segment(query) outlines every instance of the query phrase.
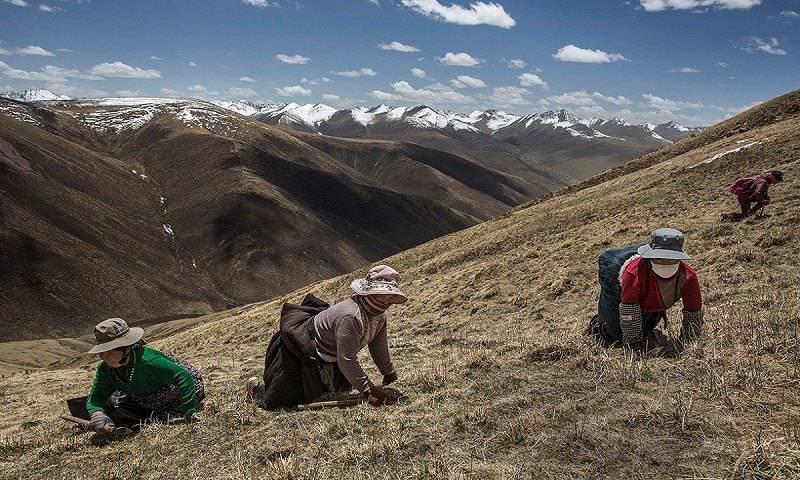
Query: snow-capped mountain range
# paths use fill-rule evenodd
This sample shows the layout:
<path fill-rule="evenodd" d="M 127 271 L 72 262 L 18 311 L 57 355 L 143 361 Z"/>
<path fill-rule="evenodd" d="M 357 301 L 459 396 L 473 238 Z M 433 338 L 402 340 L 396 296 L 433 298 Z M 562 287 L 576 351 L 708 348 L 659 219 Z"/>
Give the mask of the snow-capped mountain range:
<path fill-rule="evenodd" d="M 334 135 L 355 136 L 347 133 L 362 130 L 358 136 L 368 136 L 370 129 L 380 126 L 399 125 L 420 129 L 435 129 L 467 134 L 487 134 L 501 138 L 516 136 L 527 130 L 547 127 L 585 140 L 602 139 L 624 141 L 629 135 L 646 136 L 664 143 L 669 143 L 700 130 L 683 126 L 674 121 L 658 125 L 650 123 L 634 125 L 622 119 L 580 118 L 565 110 L 523 115 L 496 110 L 476 111 L 461 113 L 435 109 L 428 106 L 402 107 L 382 105 L 371 107 L 358 107 L 340 110 L 324 104 L 257 104 L 244 100 L 235 102 L 214 101 L 210 103 L 245 116 L 254 117 L 263 122 L 309 132 Z M 138 106 L 171 103 L 190 99 L 143 98 L 108 98 L 104 99 L 85 99 L 76 101 L 98 105 L 123 105 Z M 55 94 L 46 89 L 2 93 L 0 96 L 23 102 L 72 101 L 70 97 Z"/>

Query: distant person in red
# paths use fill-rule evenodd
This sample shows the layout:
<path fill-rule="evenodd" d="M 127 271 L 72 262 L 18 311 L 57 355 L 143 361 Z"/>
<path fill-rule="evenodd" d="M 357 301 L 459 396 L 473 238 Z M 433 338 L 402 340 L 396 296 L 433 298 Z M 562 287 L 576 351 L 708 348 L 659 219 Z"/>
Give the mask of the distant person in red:
<path fill-rule="evenodd" d="M 755 176 L 738 178 L 734 183 L 729 186 L 729 191 L 736 195 L 742 212 L 724 213 L 720 214 L 720 221 L 740 221 L 757 212 L 762 209 L 770 203 L 770 198 L 768 194 L 769 186 L 783 181 L 783 173 L 778 170 L 774 170 L 769 173 Z"/>

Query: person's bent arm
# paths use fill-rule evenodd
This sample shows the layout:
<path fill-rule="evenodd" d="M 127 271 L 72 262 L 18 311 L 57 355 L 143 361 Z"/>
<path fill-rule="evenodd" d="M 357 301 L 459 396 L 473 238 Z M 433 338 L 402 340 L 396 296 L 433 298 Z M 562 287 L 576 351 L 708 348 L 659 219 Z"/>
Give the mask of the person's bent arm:
<path fill-rule="evenodd" d="M 358 321 L 355 317 L 349 315 L 342 318 L 338 323 L 336 329 L 336 338 L 337 364 L 342 373 L 345 377 L 355 389 L 362 393 L 366 392 L 371 386 L 367 375 L 361 366 L 358 360 L 358 353 L 361 349 L 359 340 L 361 331 L 360 325 Z"/>
<path fill-rule="evenodd" d="M 641 288 L 638 276 L 625 270 L 621 280 L 621 302 L 619 308 L 620 326 L 622 334 L 622 342 L 625 344 L 634 344 L 643 341 L 643 325 L 642 312 L 640 304 L 640 296 Z"/>
<path fill-rule="evenodd" d="M 187 419 L 191 417 L 198 410 L 198 403 L 196 399 L 195 385 L 195 381 L 187 369 L 168 358 L 167 357 L 154 359 L 150 364 L 159 381 L 166 385 L 171 384 L 176 386 L 180 392 L 181 396 L 181 410 Z"/>
<path fill-rule="evenodd" d="M 682 326 L 680 336 L 681 339 L 686 342 L 692 341 L 701 335 L 703 320 L 702 296 L 698 277 L 693 275 L 688 278 L 682 290 L 683 310 Z"/>
<path fill-rule="evenodd" d="M 395 368 L 391 360 L 391 357 L 388 345 L 388 339 L 386 322 L 381 329 L 376 335 L 373 340 L 369 345 L 370 354 L 381 374 L 385 377 L 390 376 L 395 372 Z"/>
<path fill-rule="evenodd" d="M 111 369 L 102 362 L 98 367 L 87 398 L 86 405 L 87 412 L 91 414 L 95 412 L 104 412 L 107 400 L 113 391 L 113 381 Z"/>

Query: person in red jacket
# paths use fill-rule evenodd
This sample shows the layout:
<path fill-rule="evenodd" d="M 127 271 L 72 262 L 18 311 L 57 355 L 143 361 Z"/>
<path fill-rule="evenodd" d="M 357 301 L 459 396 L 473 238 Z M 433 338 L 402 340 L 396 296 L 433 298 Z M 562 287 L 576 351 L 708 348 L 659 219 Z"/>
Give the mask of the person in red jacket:
<path fill-rule="evenodd" d="M 729 186 L 729 191 L 736 195 L 742 212 L 720 213 L 720 221 L 740 221 L 762 209 L 770 203 L 770 198 L 768 192 L 769 186 L 783 181 L 783 173 L 778 170 L 774 170 L 766 174 L 748 177 L 742 177 L 737 179 L 734 183 Z"/>
<path fill-rule="evenodd" d="M 647 336 L 657 325 L 662 318 L 666 319 L 666 312 L 681 299 L 683 306 L 681 340 L 687 343 L 700 335 L 703 321 L 702 297 L 698 275 L 685 261 L 692 258 L 683 251 L 684 236 L 680 231 L 669 228 L 661 228 L 652 232 L 650 243 L 640 247 L 637 254 L 626 261 L 620 272 L 621 298 L 619 313 L 622 342 L 633 348 L 641 347 Z"/>

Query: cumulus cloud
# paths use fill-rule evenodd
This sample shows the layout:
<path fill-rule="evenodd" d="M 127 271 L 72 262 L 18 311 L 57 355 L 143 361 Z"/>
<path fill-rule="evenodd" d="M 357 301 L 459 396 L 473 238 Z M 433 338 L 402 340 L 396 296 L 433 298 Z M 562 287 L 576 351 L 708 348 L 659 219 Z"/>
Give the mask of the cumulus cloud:
<path fill-rule="evenodd" d="M 208 91 L 207 87 L 201 84 L 195 84 L 195 85 L 187 87 L 187 90 L 191 92 L 202 93 L 204 93 Z"/>
<path fill-rule="evenodd" d="M 683 67 L 675 69 L 671 69 L 666 72 L 670 73 L 698 73 L 702 72 L 698 69 L 697 69 L 690 67 Z"/>
<path fill-rule="evenodd" d="M 227 90 L 229 94 L 241 97 L 253 97 L 258 94 L 251 88 L 232 87 Z"/>
<path fill-rule="evenodd" d="M 295 85 L 291 86 L 287 86 L 276 88 L 275 89 L 278 94 L 285 97 L 304 96 L 309 96 L 312 94 L 312 90 L 305 88 L 300 85 Z"/>
<path fill-rule="evenodd" d="M 481 25 L 488 25 L 508 29 L 516 26 L 516 21 L 507 13 L 502 5 L 498 3 L 478 1 L 470 4 L 469 9 L 455 4 L 447 6 L 436 0 L 401 0 L 401 4 L 414 10 L 426 16 L 442 22 L 468 26 Z"/>
<path fill-rule="evenodd" d="M 524 73 L 517 77 L 520 81 L 520 85 L 524 87 L 537 87 L 547 88 L 548 86 L 547 82 L 543 80 L 540 76 L 532 73 Z"/>
<path fill-rule="evenodd" d="M 665 110 L 697 109 L 706 107 L 703 103 L 699 102 L 678 101 L 657 96 L 653 94 L 645 94 L 641 96 L 645 101 L 646 106 L 658 109 Z"/>
<path fill-rule="evenodd" d="M 726 62 L 717 62 L 719 63 L 715 64 L 721 68 L 726 68 L 730 65 Z"/>
<path fill-rule="evenodd" d="M 437 57 L 437 60 L 444 65 L 452 66 L 473 67 L 482 63 L 482 60 L 471 56 L 470 54 L 463 52 L 460 53 L 448 52 L 442 57 Z"/>
<path fill-rule="evenodd" d="M 89 80 L 102 80 L 104 77 L 83 73 L 75 69 L 70 69 L 49 65 L 43 67 L 38 71 L 27 71 L 15 68 L 0 60 L 0 74 L 8 78 L 23 80 L 40 81 L 59 83 L 66 83 L 69 79 L 74 78 Z"/>
<path fill-rule="evenodd" d="M 347 77 L 375 76 L 377 75 L 377 72 L 370 68 L 362 67 L 362 68 L 355 70 L 332 72 L 336 75 Z"/>
<path fill-rule="evenodd" d="M 379 90 L 373 90 L 368 95 L 378 100 L 383 102 L 390 101 L 404 101 L 403 97 L 400 95 L 390 93 Z"/>
<path fill-rule="evenodd" d="M 279 53 L 274 57 L 278 60 L 286 64 L 299 65 L 307 64 L 311 59 L 302 55 L 297 54 L 293 55 L 288 55 L 283 53 Z"/>
<path fill-rule="evenodd" d="M 41 4 L 39 7 L 39 10 L 50 13 L 54 13 L 56 10 L 57 9 L 53 7 L 45 4 Z"/>
<path fill-rule="evenodd" d="M 197 65 L 198 64 L 193 61 L 189 61 L 188 64 L 191 67 L 196 67 Z"/>
<path fill-rule="evenodd" d="M 90 69 L 90 74 L 104 77 L 117 78 L 153 79 L 161 78 L 161 74 L 158 70 L 152 69 L 144 69 L 137 67 L 133 67 L 119 61 L 102 63 L 94 66 Z"/>
<path fill-rule="evenodd" d="M 762 4 L 764 0 L 640 0 L 640 5 L 645 11 L 654 12 L 662 11 L 670 9 L 677 10 L 694 10 L 702 8 L 735 9 L 748 9 Z"/>
<path fill-rule="evenodd" d="M 385 50 L 390 50 L 400 52 L 409 53 L 420 52 L 420 49 L 414 46 L 406 44 L 397 41 L 393 41 L 389 43 L 382 43 L 378 45 L 380 49 Z"/>
<path fill-rule="evenodd" d="M 800 18 L 800 13 L 799 13 L 795 11 L 787 10 L 786 11 L 782 11 L 778 14 L 784 18 L 795 19 Z"/>
<path fill-rule="evenodd" d="M 508 67 L 508 68 L 517 69 L 521 69 L 526 68 L 527 64 L 524 60 L 520 59 L 512 59 L 510 60 L 504 60 L 504 61 Z"/>
<path fill-rule="evenodd" d="M 5 3 L 9 3 L 9 4 L 21 7 L 27 7 L 28 5 L 27 1 L 21 0 L 4 0 Z"/>
<path fill-rule="evenodd" d="M 474 98 L 464 95 L 445 86 L 443 89 L 421 88 L 416 88 L 406 81 L 400 81 L 391 84 L 394 93 L 378 90 L 374 90 L 368 95 L 381 101 L 400 101 L 420 103 L 468 104 L 469 103 L 474 103 Z"/>
<path fill-rule="evenodd" d="M 781 45 L 779 41 L 775 36 L 767 40 L 764 40 L 759 37 L 751 36 L 743 39 L 741 43 L 740 49 L 752 53 L 757 53 L 759 52 L 776 55 L 785 55 L 788 53 L 784 50 L 778 47 Z"/>
<path fill-rule="evenodd" d="M 179 95 L 179 92 L 176 90 L 168 88 L 161 88 L 160 91 L 162 94 L 175 96 Z"/>
<path fill-rule="evenodd" d="M 501 105 L 527 105 L 531 103 L 525 96 L 531 92 L 523 87 L 509 86 L 504 86 L 502 87 L 495 87 L 492 92 L 489 98 L 494 104 Z"/>
<path fill-rule="evenodd" d="M 1 47 L 0 48 L 0 55 L 10 55 L 13 53 L 9 50 L 5 49 Z"/>
<path fill-rule="evenodd" d="M 251 77 L 247 76 L 243 76 L 239 78 L 239 81 L 243 82 L 254 83 L 257 81 Z"/>
<path fill-rule="evenodd" d="M 592 92 L 592 97 L 603 101 L 609 103 L 616 105 L 632 105 L 634 102 L 623 96 L 607 96 L 599 92 Z"/>
<path fill-rule="evenodd" d="M 414 77 L 423 79 L 426 78 L 427 74 L 425 70 L 418 68 L 415 67 L 410 70 L 411 73 Z"/>
<path fill-rule="evenodd" d="M 151 60 L 159 61 L 164 60 L 162 57 L 158 57 L 158 56 L 153 55 L 148 58 Z"/>
<path fill-rule="evenodd" d="M 569 44 L 559 49 L 552 57 L 560 61 L 566 62 L 589 63 L 610 63 L 620 61 L 629 61 L 621 53 L 610 53 L 600 50 L 585 49 Z"/>
<path fill-rule="evenodd" d="M 41 47 L 37 46 L 30 46 L 22 48 L 16 50 L 16 53 L 20 55 L 27 55 L 44 56 L 51 57 L 55 56 L 55 54 Z"/>
<path fill-rule="evenodd" d="M 466 75 L 459 75 L 459 76 L 451 80 L 451 84 L 457 88 L 464 88 L 468 87 L 473 88 L 486 88 L 486 83 L 479 78 L 473 77 Z"/>
<path fill-rule="evenodd" d="M 242 0 L 243 3 L 249 5 L 259 8 L 264 8 L 272 6 L 278 7 L 280 5 L 276 2 L 271 2 L 267 0 Z"/>
<path fill-rule="evenodd" d="M 337 95 L 333 94 L 323 94 L 322 97 L 323 100 L 331 102 L 337 102 L 341 100 L 341 97 Z"/>

